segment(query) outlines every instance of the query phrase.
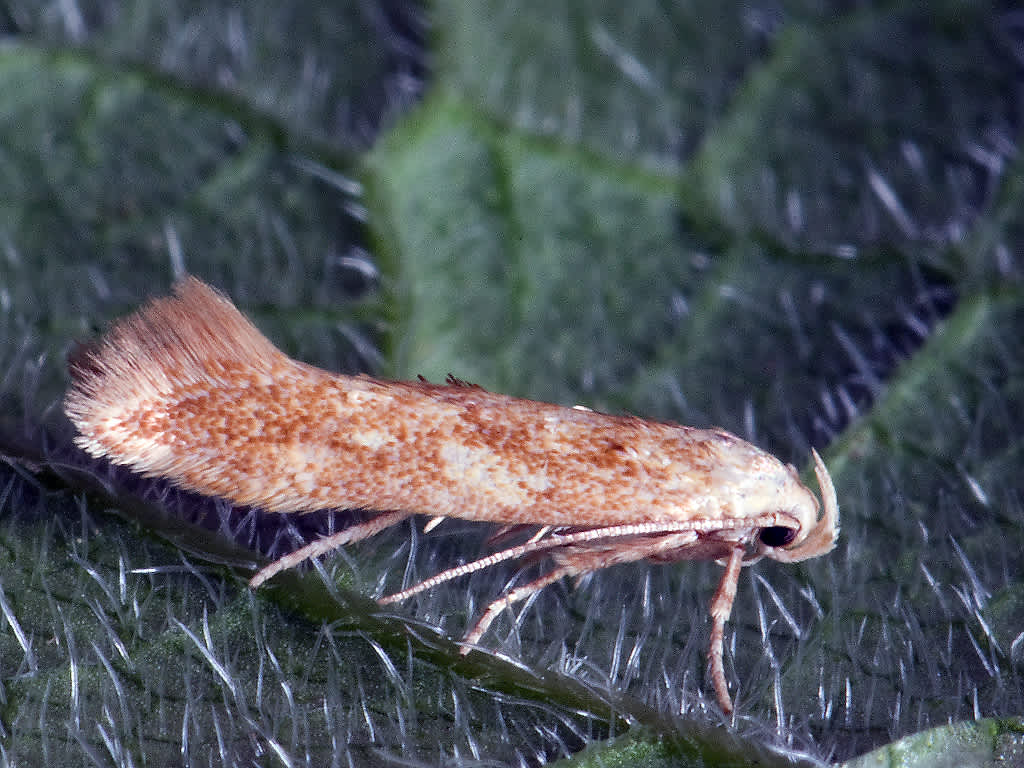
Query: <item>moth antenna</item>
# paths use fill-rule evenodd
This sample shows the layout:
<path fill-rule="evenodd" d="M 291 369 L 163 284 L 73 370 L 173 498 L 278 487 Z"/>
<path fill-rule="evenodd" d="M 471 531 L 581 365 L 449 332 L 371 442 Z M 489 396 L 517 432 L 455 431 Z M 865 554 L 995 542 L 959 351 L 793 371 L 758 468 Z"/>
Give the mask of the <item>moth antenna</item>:
<path fill-rule="evenodd" d="M 503 525 L 487 538 L 486 547 L 496 549 L 504 546 L 504 542 L 515 537 L 528 530 L 533 531 L 528 537 L 528 541 L 540 540 L 552 531 L 567 530 L 565 526 L 544 525 L 539 527 L 534 524 L 519 523 Z"/>
<path fill-rule="evenodd" d="M 693 521 L 672 523 L 647 523 L 624 525 L 590 529 L 569 534 L 556 534 L 544 539 L 533 539 L 523 544 L 500 551 L 471 562 L 445 570 L 411 587 L 379 599 L 377 603 L 384 605 L 399 602 L 451 580 L 485 569 L 502 562 L 521 557 L 535 552 L 602 539 L 690 531 L 694 529 Z"/>

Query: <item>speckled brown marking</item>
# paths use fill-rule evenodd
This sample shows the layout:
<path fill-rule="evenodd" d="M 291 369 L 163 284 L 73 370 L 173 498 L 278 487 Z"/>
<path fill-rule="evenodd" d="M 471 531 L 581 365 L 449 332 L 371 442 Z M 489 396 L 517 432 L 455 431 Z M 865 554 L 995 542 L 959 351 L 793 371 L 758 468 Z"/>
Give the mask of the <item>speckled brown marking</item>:
<path fill-rule="evenodd" d="M 285 357 L 220 293 L 192 277 L 176 285 L 175 296 L 157 300 L 115 325 L 100 343 L 79 351 L 70 365 L 72 380 L 64 410 L 81 433 L 75 442 L 89 453 L 148 475 L 166 477 L 182 487 L 275 512 L 303 512 L 333 508 L 360 508 L 380 512 L 376 517 L 299 550 L 256 574 L 252 586 L 306 558 L 375 533 L 413 514 L 545 527 L 531 541 L 450 570 L 381 601 L 394 602 L 455 577 L 531 552 L 549 551 L 557 567 L 537 581 L 511 591 L 492 603 L 466 639 L 474 643 L 503 609 L 557 579 L 637 560 L 717 559 L 728 564 L 712 605 L 711 677 L 722 709 L 731 711 L 722 658 L 724 624 L 731 609 L 740 567 L 764 557 L 790 563 L 830 552 L 838 532 L 838 511 L 832 480 L 816 452 L 815 469 L 825 506 L 820 520 L 818 499 L 800 482 L 795 469 L 729 433 L 567 408 L 495 394 L 450 376 L 446 384 L 383 381 L 364 376 L 335 375 Z M 774 529 L 766 540 L 788 544 L 771 547 L 759 538 L 764 529 Z"/>

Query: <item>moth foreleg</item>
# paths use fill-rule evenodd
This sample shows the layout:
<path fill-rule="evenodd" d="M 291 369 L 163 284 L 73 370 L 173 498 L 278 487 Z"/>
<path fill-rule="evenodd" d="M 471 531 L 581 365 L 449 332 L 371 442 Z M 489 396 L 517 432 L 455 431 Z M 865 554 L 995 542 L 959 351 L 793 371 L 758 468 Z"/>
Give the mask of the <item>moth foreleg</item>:
<path fill-rule="evenodd" d="M 708 653 L 711 679 L 721 708 L 727 715 L 732 713 L 733 708 L 725 675 L 723 657 L 724 631 L 725 624 L 730 615 L 736 593 L 744 552 L 743 547 L 735 547 L 731 552 L 720 582 L 710 606 L 710 613 L 712 620 L 711 638 Z"/>

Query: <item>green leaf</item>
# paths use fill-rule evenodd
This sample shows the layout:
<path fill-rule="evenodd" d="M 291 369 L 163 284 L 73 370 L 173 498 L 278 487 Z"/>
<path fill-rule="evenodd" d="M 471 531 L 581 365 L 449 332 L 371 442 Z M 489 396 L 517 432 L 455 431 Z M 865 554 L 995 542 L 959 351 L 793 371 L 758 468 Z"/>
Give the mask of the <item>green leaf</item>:
<path fill-rule="evenodd" d="M 959 766 L 973 768 L 1019 764 L 1024 758 L 1024 720 L 1008 719 L 985 719 L 970 723 L 962 723 L 929 730 L 910 736 L 843 764 L 844 768 L 915 768 L 919 766 Z"/>
<path fill-rule="evenodd" d="M 133 5 L 8 3 L 0 23 L 0 341 L 0 750 L 11 765 L 538 763 L 557 759 L 603 765 L 961 764 L 996 765 L 1017 755 L 1024 702 L 1024 492 L 1024 330 L 1018 26 L 1014 15 L 980 3 L 894 4 L 851 11 L 811 4 L 522 3 L 405 5 Z M 713 562 L 610 567 L 576 587 L 560 583 L 494 623 L 481 651 L 462 656 L 456 641 L 519 567 L 492 568 L 382 611 L 370 598 L 479 555 L 491 532 L 471 523 L 399 526 L 250 592 L 244 583 L 253 566 L 347 519 L 250 514 L 86 461 L 61 410 L 67 352 L 156 294 L 186 270 L 220 287 L 289 355 L 330 370 L 440 379 L 449 374 L 515 395 L 730 430 L 801 466 L 822 449 L 839 490 L 842 532 L 834 553 L 796 566 L 767 562 L 745 569 L 727 633 L 726 671 L 739 708 L 730 722 L 718 713 L 706 675 L 707 606 L 721 572 Z"/>

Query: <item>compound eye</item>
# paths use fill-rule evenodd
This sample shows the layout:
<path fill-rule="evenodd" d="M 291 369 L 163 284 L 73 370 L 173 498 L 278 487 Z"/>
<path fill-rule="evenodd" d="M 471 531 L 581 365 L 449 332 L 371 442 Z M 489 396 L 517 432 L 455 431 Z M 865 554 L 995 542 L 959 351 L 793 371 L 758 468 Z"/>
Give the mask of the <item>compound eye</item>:
<path fill-rule="evenodd" d="M 796 529 L 783 526 L 771 526 L 761 530 L 759 534 L 759 539 L 765 546 L 772 547 L 783 547 L 791 543 L 796 537 L 797 533 Z"/>

